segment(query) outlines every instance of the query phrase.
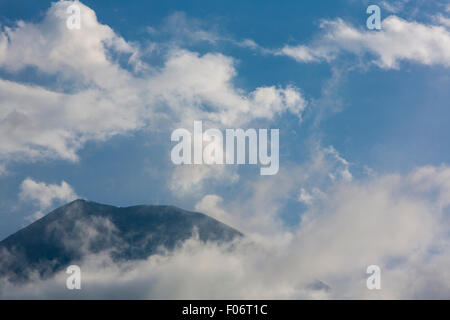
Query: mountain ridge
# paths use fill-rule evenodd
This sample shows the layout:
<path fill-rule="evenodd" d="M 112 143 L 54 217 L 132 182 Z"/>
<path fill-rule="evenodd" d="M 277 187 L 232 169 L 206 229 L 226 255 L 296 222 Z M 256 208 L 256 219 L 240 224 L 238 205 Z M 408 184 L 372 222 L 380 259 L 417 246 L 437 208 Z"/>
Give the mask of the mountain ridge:
<path fill-rule="evenodd" d="M 78 199 L 57 208 L 38 220 L 0 241 L 0 253 L 3 257 L 0 262 L 0 276 L 8 275 L 15 279 L 25 279 L 30 271 L 38 272 L 40 276 L 45 277 L 50 275 L 72 262 L 80 260 L 88 253 L 108 252 L 113 260 L 118 261 L 144 259 L 163 250 L 172 250 L 195 234 L 201 242 L 228 242 L 243 236 L 241 232 L 217 220 L 202 213 L 189 211 L 170 205 L 137 205 L 125 207 L 119 207 Z"/>

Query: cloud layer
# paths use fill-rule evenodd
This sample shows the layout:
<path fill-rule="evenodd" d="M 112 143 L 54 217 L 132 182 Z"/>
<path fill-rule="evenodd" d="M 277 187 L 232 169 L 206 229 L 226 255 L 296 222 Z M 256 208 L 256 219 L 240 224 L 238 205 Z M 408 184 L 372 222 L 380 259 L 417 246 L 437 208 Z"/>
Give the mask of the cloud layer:
<path fill-rule="evenodd" d="M 87 255 L 80 263 L 82 274 L 82 290 L 75 292 L 65 289 L 66 274 L 62 272 L 51 279 L 39 280 L 22 285 L 15 285 L 3 279 L 0 292 L 2 298 L 188 298 L 400 298 L 448 298 L 450 294 L 450 275 L 448 268 L 450 253 L 447 225 L 449 221 L 448 214 L 449 190 L 447 180 L 450 171 L 449 167 L 421 167 L 406 175 L 389 175 L 374 177 L 362 182 L 340 182 L 327 191 L 327 196 L 315 205 L 311 206 L 303 216 L 300 226 L 291 232 L 286 231 L 269 234 L 255 232 L 248 234 L 245 240 L 230 245 L 204 244 L 194 237 L 177 250 L 152 256 L 145 260 L 113 263 L 107 253 L 100 255 Z M 382 290 L 371 291 L 366 288 L 366 267 L 373 264 L 380 265 Z M 218 218 L 226 216 L 226 209 L 217 197 L 210 196 L 199 203 L 199 208 L 216 208 L 215 214 Z"/>

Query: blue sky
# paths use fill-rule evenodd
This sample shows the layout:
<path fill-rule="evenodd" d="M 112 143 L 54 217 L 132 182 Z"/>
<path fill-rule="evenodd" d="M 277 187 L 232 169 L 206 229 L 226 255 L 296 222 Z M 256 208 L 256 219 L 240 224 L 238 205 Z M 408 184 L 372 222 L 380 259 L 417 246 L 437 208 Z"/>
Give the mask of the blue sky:
<path fill-rule="evenodd" d="M 353 179 L 364 179 L 371 174 L 405 173 L 423 165 L 439 166 L 450 161 L 450 151 L 445 146 L 450 134 L 449 118 L 450 84 L 448 57 L 438 57 L 430 62 L 397 56 L 397 66 L 380 66 L 374 63 L 378 54 L 372 50 L 359 54 L 344 49 L 332 60 L 320 59 L 311 62 L 299 61 L 288 55 L 273 53 L 284 47 L 304 45 L 312 47 L 329 31 L 320 28 L 320 22 L 340 19 L 362 33 L 386 31 L 370 31 L 365 28 L 367 1 L 323 1 L 318 2 L 284 1 L 188 1 L 145 2 L 141 1 L 84 1 L 85 5 L 95 11 L 99 23 L 109 26 L 116 34 L 139 50 L 139 59 L 153 68 L 163 68 L 170 50 L 188 50 L 202 56 L 209 53 L 232 57 L 235 74 L 231 81 L 234 87 L 248 93 L 259 87 L 297 88 L 306 104 L 300 120 L 290 112 L 283 112 L 268 119 L 250 119 L 237 127 L 263 127 L 280 128 L 280 169 L 285 170 L 311 162 L 317 150 L 331 147 L 345 162 L 333 158 L 329 168 L 344 167 L 350 171 Z M 245 166 L 231 169 L 239 175 L 239 182 L 206 180 L 204 188 L 191 193 L 177 191 L 170 187 L 174 167 L 170 162 L 170 130 L 158 127 L 159 119 L 150 125 L 132 127 L 104 139 L 88 138 L 76 148 L 77 161 L 58 156 L 32 156 L 28 153 L 3 151 L 1 158 L 5 172 L 0 177 L 0 239 L 29 223 L 28 217 L 40 209 L 39 196 L 23 195 L 23 181 L 28 178 L 47 185 L 60 185 L 62 181 L 67 182 L 77 196 L 99 202 L 122 206 L 144 203 L 153 204 L 174 204 L 192 211 L 207 194 L 217 194 L 226 203 L 246 191 L 250 182 L 259 178 L 257 168 Z M 426 26 L 439 25 L 437 18 L 440 14 L 450 17 L 445 1 L 403 1 L 391 2 L 401 9 L 394 10 L 381 2 L 369 2 L 380 5 L 382 20 L 391 15 Z M 71 77 L 61 77 L 58 71 L 47 71 L 30 63 L 11 71 L 5 61 L 0 68 L 1 79 L 68 92 L 73 91 Z M 19 20 L 39 26 L 52 3 L 44 1 L 0 1 L 0 20 L 2 28 L 16 28 Z M 277 215 L 286 227 L 298 223 L 305 206 L 297 199 L 301 188 L 318 188 L 323 191 L 335 182 L 320 178 L 298 183 L 280 200 Z M 112 58 L 125 70 L 131 70 L 127 54 L 123 57 L 113 51 Z M 48 205 L 41 206 L 44 213 L 65 202 L 66 198 L 54 196 Z M 247 39 L 258 45 L 254 48 L 241 44 Z"/>

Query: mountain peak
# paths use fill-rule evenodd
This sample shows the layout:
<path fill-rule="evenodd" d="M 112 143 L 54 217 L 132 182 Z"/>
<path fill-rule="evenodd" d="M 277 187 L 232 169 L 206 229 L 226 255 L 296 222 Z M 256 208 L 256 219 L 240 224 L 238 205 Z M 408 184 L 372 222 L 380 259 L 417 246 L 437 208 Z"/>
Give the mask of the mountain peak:
<path fill-rule="evenodd" d="M 171 250 L 184 241 L 192 237 L 195 231 L 200 241 L 227 242 L 242 236 L 240 232 L 202 213 L 188 211 L 172 206 L 139 205 L 126 207 L 119 207 L 107 205 L 81 199 L 77 199 L 54 210 L 45 216 L 0 242 L 0 253 L 5 251 L 18 258 L 10 260 L 9 266 L 5 269 L 0 264 L 0 275 L 14 270 L 14 276 L 23 277 L 27 269 L 39 272 L 43 276 L 48 275 L 83 257 L 87 253 L 95 254 L 104 251 L 109 251 L 113 260 L 128 260 L 143 259 L 164 249 Z"/>

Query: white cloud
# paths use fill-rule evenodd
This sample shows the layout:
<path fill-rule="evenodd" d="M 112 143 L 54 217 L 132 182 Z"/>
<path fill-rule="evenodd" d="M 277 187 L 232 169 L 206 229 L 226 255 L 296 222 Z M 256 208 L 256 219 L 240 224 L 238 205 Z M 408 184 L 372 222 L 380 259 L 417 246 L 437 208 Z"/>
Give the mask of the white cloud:
<path fill-rule="evenodd" d="M 338 184 L 350 183 L 353 179 L 350 169 L 350 164 L 331 146 L 325 148 L 315 142 L 310 147 L 310 159 L 301 164 L 285 163 L 277 174 L 269 177 L 263 176 L 257 176 L 250 180 L 242 179 L 239 192 L 231 199 L 225 202 L 220 201 L 220 194 L 209 195 L 198 200 L 197 206 L 201 206 L 206 212 L 214 216 L 219 215 L 226 218 L 227 222 L 247 234 L 258 234 L 262 233 L 273 235 L 285 231 L 285 226 L 280 216 L 283 212 L 286 201 L 299 201 L 299 190 L 303 188 L 314 193 L 315 198 L 311 205 L 317 207 L 325 200 L 329 189 Z M 227 181 L 225 177 L 217 181 Z"/>
<path fill-rule="evenodd" d="M 407 21 L 392 14 L 382 21 L 382 29 L 378 31 L 362 30 L 352 26 L 340 19 L 322 22 L 323 35 L 319 37 L 309 45 L 287 46 L 279 50 L 278 54 L 289 56 L 301 62 L 319 61 L 323 60 L 330 61 L 336 59 L 341 52 L 349 52 L 361 56 L 370 55 L 375 57 L 371 62 L 383 68 L 399 68 L 399 61 L 409 61 L 427 65 L 441 65 L 445 67 L 450 66 L 450 33 L 443 25 L 427 25 L 412 21 Z"/>
<path fill-rule="evenodd" d="M 304 45 L 300 45 L 296 46 L 285 46 L 277 53 L 291 57 L 300 62 L 316 62 L 322 59 L 331 60 L 331 55 L 330 57 L 327 49 L 321 48 L 313 48 Z"/>
<path fill-rule="evenodd" d="M 236 223 L 234 217 L 222 208 L 223 203 L 223 199 L 219 196 L 214 194 L 208 194 L 203 197 L 195 206 L 195 210 L 206 214 L 230 226 L 235 227 Z"/>
<path fill-rule="evenodd" d="M 383 9 L 384 9 L 392 13 L 397 13 L 404 9 L 405 2 L 408 2 L 408 0 L 404 1 L 383 1 L 380 3 Z"/>
<path fill-rule="evenodd" d="M 22 182 L 21 187 L 20 197 L 22 201 L 28 201 L 37 202 L 40 209 L 26 219 L 33 221 L 38 219 L 44 216 L 46 210 L 50 209 L 55 203 L 63 203 L 72 201 L 78 198 L 72 187 L 66 182 L 62 181 L 60 185 L 54 184 L 47 184 L 43 182 L 37 182 L 30 178 L 27 178 Z"/>
<path fill-rule="evenodd" d="M 326 298 L 391 299 L 446 298 L 450 293 L 448 217 L 445 213 L 445 207 L 436 206 L 436 199 L 449 199 L 446 183 L 449 167 L 424 167 L 405 175 L 386 175 L 362 181 L 343 182 L 333 186 L 320 206 L 314 205 L 303 216 L 301 225 L 292 232 L 264 233 L 252 233 L 243 241 L 229 245 L 204 244 L 193 238 L 174 252 L 152 256 L 145 260 L 113 264 L 107 255 L 88 256 L 80 264 L 82 271 L 83 290 L 74 294 L 64 288 L 66 275 L 63 271 L 52 279 L 35 281 L 21 285 L 14 285 L 4 280 L 0 281 L 1 298 L 82 298 L 149 298 L 196 299 L 200 298 L 229 299 L 265 299 Z M 382 289 L 370 291 L 366 287 L 366 267 L 372 264 L 380 265 L 382 271 L 381 276 Z M 201 207 L 217 210 L 221 198 L 210 196 L 202 201 Z M 326 283 L 331 289 L 323 290 L 313 285 L 318 280 Z"/>
<path fill-rule="evenodd" d="M 184 50 L 177 50 L 170 53 L 164 66 L 159 73 L 149 79 L 148 87 L 156 100 L 160 100 L 170 108 L 172 120 L 182 121 L 182 125 L 192 126 L 194 120 L 202 119 L 216 125 L 225 126 L 239 126 L 257 118 L 269 120 L 282 113 L 288 111 L 300 117 L 307 104 L 298 89 L 291 87 L 284 88 L 268 87 L 260 87 L 249 93 L 245 93 L 240 89 L 234 87 L 232 80 L 236 73 L 233 59 L 221 54 L 206 54 L 201 56 L 197 53 Z"/>
<path fill-rule="evenodd" d="M 20 159 L 61 158 L 71 160 L 78 160 L 76 152 L 88 139 L 105 139 L 115 134 L 137 128 L 140 123 L 136 108 L 131 102 L 133 98 L 126 98 L 127 89 L 122 89 L 107 96 L 99 90 L 92 89 L 73 94 L 59 93 L 40 87 L 36 87 L 5 80 L 0 80 L 0 100 L 3 106 L 0 112 L 0 131 L 2 135 L 2 143 L 0 147 L 0 157 L 10 159 L 15 155 Z"/>
<path fill-rule="evenodd" d="M 291 112 L 300 118 L 306 104 L 299 90 L 293 87 L 282 88 L 274 86 L 260 87 L 248 92 L 234 86 L 233 81 L 236 72 L 234 59 L 218 53 L 200 54 L 186 50 L 174 49 L 166 56 L 162 66 L 148 66 L 139 58 L 143 55 L 137 44 L 131 44 L 117 34 L 109 27 L 98 22 L 94 11 L 80 3 L 81 11 L 81 29 L 69 30 L 66 26 L 66 8 L 72 2 L 60 1 L 53 4 L 42 21 L 35 23 L 19 22 L 13 27 L 4 27 L 0 35 L 0 67 L 13 75 L 30 67 L 34 68 L 40 73 L 56 77 L 55 83 L 45 85 L 41 83 L 26 84 L 11 80 L 0 79 L 0 101 L 3 107 L 0 111 L 0 131 L 2 138 L 0 149 L 0 159 L 5 163 L 13 159 L 25 161 L 52 158 L 60 158 L 74 161 L 78 159 L 77 151 L 89 140 L 105 140 L 114 135 L 130 132 L 149 126 L 153 130 L 167 130 L 178 125 L 191 125 L 195 118 L 221 126 L 242 125 L 256 119 L 271 119 L 284 112 Z M 128 58 L 129 68 L 119 63 L 118 57 Z"/>
<path fill-rule="evenodd" d="M 203 42 L 213 47 L 225 43 L 233 45 L 238 47 L 245 48 L 256 51 L 262 54 L 272 54 L 272 50 L 263 47 L 259 45 L 252 39 L 248 39 L 238 40 L 229 35 L 216 24 L 193 18 L 188 16 L 183 12 L 177 11 L 165 19 L 162 25 L 156 28 L 152 26 L 146 27 L 147 32 L 153 36 L 158 37 L 162 35 L 168 37 L 167 43 L 151 43 L 151 49 L 158 48 L 158 50 L 164 50 L 168 48 L 179 47 L 188 47 L 194 44 Z"/>
<path fill-rule="evenodd" d="M 417 169 L 414 173 L 409 176 L 410 183 L 416 187 L 411 190 L 416 195 L 424 192 L 428 192 L 435 197 L 435 204 L 439 206 L 440 209 L 443 209 L 450 205 L 450 168 L 444 166 L 438 167 L 430 166 L 426 166 Z"/>
<path fill-rule="evenodd" d="M 0 36 L 0 67 L 12 73 L 16 73 L 28 67 L 33 67 L 43 74 L 55 75 L 62 84 L 69 83 L 71 90 L 67 92 L 57 86 L 44 87 L 38 83 L 28 84 L 4 80 L 0 80 L 0 87 L 2 108 L 0 112 L 0 131 L 3 137 L 0 149 L 0 157 L 9 160 L 14 157 L 22 160 L 48 158 L 60 158 L 77 161 L 76 151 L 89 139 L 105 139 L 113 135 L 138 128 L 143 123 L 137 113 L 142 110 L 142 101 L 137 97 L 136 82 L 133 76 L 111 59 L 109 55 L 128 54 L 134 56 L 138 52 L 118 36 L 107 26 L 99 24 L 93 11 L 80 3 L 82 26 L 80 30 L 69 30 L 66 26 L 67 13 L 65 9 L 71 2 L 62 1 L 53 4 L 41 22 L 35 23 L 18 22 L 14 28 L 5 27 Z M 141 113 L 141 118 L 145 118 L 145 114 Z"/>
<path fill-rule="evenodd" d="M 227 39 L 218 33 L 213 25 L 205 25 L 203 21 L 189 17 L 183 12 L 178 11 L 166 18 L 163 25 L 157 29 L 148 26 L 149 33 L 155 35 L 162 33 L 169 34 L 171 37 L 171 45 L 175 44 L 180 45 L 187 43 L 191 44 L 197 42 L 206 42 L 210 44 L 214 44 L 219 41 L 226 41 Z"/>
<path fill-rule="evenodd" d="M 439 14 L 438 15 L 434 17 L 437 22 L 442 25 L 448 27 L 446 28 L 450 28 L 450 18 L 443 16 L 445 15 Z"/>
<path fill-rule="evenodd" d="M 180 166 L 176 166 L 173 170 L 170 178 L 169 187 L 174 194 L 180 196 L 191 195 L 199 193 L 202 193 L 207 186 L 213 184 L 218 184 L 222 185 L 235 183 L 239 180 L 239 176 L 235 167 L 234 166 L 218 165 L 184 165 Z"/>
<path fill-rule="evenodd" d="M 338 165 L 335 171 L 329 173 L 330 177 L 334 180 L 336 179 L 336 175 L 339 175 L 340 178 L 345 181 L 350 181 L 354 178 L 353 177 L 349 169 L 350 165 L 347 160 L 342 157 L 339 153 L 333 146 L 329 146 L 323 150 L 325 155 L 328 155 L 332 157 L 334 161 L 330 162 L 332 163 L 334 162 Z"/>
<path fill-rule="evenodd" d="M 313 204 L 314 204 L 314 202 L 318 200 L 322 200 L 326 195 L 318 188 L 314 187 L 309 193 L 305 188 L 301 188 L 300 191 L 298 198 L 298 201 L 302 202 L 307 205 L 309 206 Z"/>
<path fill-rule="evenodd" d="M 136 49 L 119 36 L 109 27 L 98 22 L 95 12 L 81 3 L 76 4 L 81 7 L 81 29 L 75 29 L 71 30 L 66 27 L 66 21 L 69 16 L 66 12 L 66 8 L 74 2 L 60 1 L 53 4 L 48 10 L 43 20 L 37 23 L 28 23 L 20 20 L 14 28 L 5 27 L 1 35 L 0 48 L 1 46 L 0 62 L 3 67 L 11 71 L 21 70 L 25 66 L 33 66 L 46 73 L 60 73 L 71 80 L 75 77 L 85 81 L 93 81 L 97 84 L 101 83 L 103 87 L 116 84 L 117 78 L 123 78 L 124 72 L 107 57 L 108 49 L 113 49 L 115 53 L 130 54 L 136 53 Z"/>

